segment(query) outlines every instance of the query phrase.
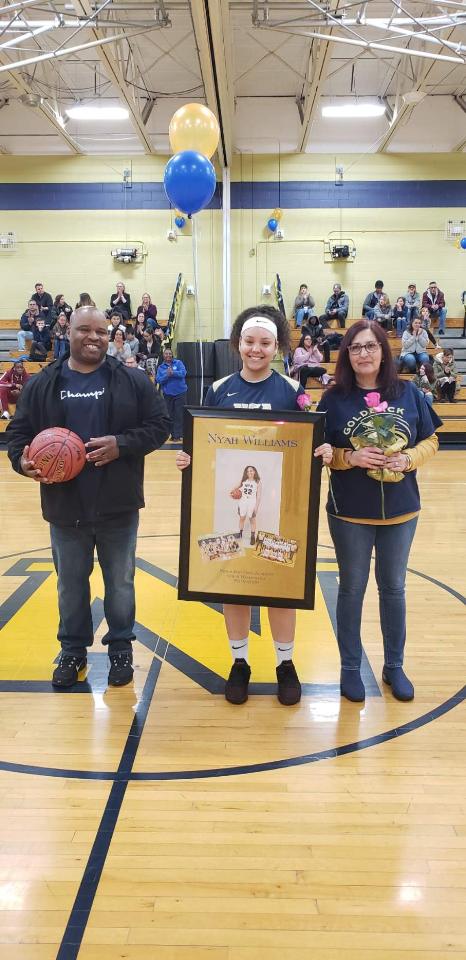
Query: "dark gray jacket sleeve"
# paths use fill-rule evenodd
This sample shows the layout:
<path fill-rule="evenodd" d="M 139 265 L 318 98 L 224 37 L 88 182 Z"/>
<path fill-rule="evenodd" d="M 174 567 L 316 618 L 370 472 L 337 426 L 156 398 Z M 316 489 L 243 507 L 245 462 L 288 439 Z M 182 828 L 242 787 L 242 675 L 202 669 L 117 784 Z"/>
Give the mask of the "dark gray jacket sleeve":
<path fill-rule="evenodd" d="M 137 427 L 128 429 L 116 436 L 119 449 L 120 456 L 144 456 L 160 448 L 168 438 L 170 431 L 170 422 L 162 395 L 157 392 L 149 379 L 143 373 L 135 373 L 138 378 L 137 387 L 140 415 L 140 421 Z"/>

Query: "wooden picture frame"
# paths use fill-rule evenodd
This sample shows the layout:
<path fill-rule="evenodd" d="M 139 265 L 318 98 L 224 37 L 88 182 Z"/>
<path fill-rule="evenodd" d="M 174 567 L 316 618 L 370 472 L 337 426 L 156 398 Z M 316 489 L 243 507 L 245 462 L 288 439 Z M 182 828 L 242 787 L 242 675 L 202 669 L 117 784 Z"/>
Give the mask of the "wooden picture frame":
<path fill-rule="evenodd" d="M 314 457 L 314 449 L 324 441 L 324 414 L 295 411 L 289 412 L 203 407 L 186 407 L 184 414 L 184 449 L 192 458 L 191 466 L 183 470 L 182 487 L 178 597 L 183 600 L 310 609 L 314 608 L 318 525 L 322 460 Z"/>

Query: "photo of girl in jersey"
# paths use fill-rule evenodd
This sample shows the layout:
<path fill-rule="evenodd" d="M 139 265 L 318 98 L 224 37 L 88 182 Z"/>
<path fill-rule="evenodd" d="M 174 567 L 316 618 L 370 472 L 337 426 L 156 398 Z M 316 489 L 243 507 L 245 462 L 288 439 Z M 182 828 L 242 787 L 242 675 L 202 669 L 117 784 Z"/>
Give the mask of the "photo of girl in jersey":
<path fill-rule="evenodd" d="M 256 540 L 256 521 L 262 493 L 262 485 L 260 477 L 257 470 L 254 466 L 249 465 L 245 467 L 240 484 L 230 492 L 230 496 L 237 501 L 237 507 L 239 519 L 239 531 L 243 535 L 246 519 L 249 519 L 250 531 L 250 545 L 254 545 Z"/>
<path fill-rule="evenodd" d="M 248 549 L 256 545 L 258 528 L 270 530 L 278 535 L 280 531 L 280 525 L 283 454 L 277 451 L 249 450 L 235 450 L 221 448 L 216 452 L 214 518 L 214 531 L 217 535 L 239 530 L 239 534 L 242 539 L 242 546 Z"/>

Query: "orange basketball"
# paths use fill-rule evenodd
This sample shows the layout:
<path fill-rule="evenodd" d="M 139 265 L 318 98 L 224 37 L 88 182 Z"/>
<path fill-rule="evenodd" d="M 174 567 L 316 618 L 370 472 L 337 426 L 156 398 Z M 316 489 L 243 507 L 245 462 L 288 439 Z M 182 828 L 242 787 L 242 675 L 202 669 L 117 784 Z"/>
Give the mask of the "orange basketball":
<path fill-rule="evenodd" d="M 237 500 L 241 499 L 242 495 L 242 492 L 240 487 L 233 489 L 230 494 L 230 495 L 233 499 Z"/>
<path fill-rule="evenodd" d="M 60 427 L 52 427 L 40 432 L 33 440 L 29 448 L 29 459 L 34 461 L 35 467 L 41 471 L 42 476 L 55 483 L 69 481 L 80 473 L 86 462 L 86 450 L 83 442 L 79 436 L 68 429 Z"/>

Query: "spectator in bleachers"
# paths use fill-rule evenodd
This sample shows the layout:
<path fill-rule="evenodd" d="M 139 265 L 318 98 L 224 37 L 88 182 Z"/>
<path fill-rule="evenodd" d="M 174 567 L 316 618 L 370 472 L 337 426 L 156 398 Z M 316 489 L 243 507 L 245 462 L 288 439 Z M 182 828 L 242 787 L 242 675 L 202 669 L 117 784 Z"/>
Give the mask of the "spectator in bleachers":
<path fill-rule="evenodd" d="M 51 321 L 50 325 L 53 329 L 58 317 L 61 313 L 64 313 L 68 321 L 70 319 L 72 311 L 72 307 L 66 302 L 64 294 L 57 294 L 54 301 L 51 313 Z"/>
<path fill-rule="evenodd" d="M 157 368 L 156 381 L 160 386 L 165 400 L 170 420 L 170 434 L 173 441 L 181 441 L 183 436 L 183 410 L 186 400 L 187 390 L 185 365 L 179 360 L 175 358 L 171 349 L 167 347 L 163 351 L 163 361 Z"/>
<path fill-rule="evenodd" d="M 466 290 L 462 292 L 461 299 L 464 311 L 464 319 L 463 326 L 462 337 L 466 337 Z"/>
<path fill-rule="evenodd" d="M 420 311 L 420 315 L 421 325 L 426 331 L 428 335 L 430 341 L 435 347 L 440 345 L 437 341 L 431 330 L 431 318 L 427 307 L 422 307 Z"/>
<path fill-rule="evenodd" d="M 437 398 L 439 402 L 456 402 L 455 395 L 459 387 L 459 379 L 458 370 L 455 362 L 453 348 L 446 348 L 434 358 L 433 367 L 435 382 L 435 389 Z"/>
<path fill-rule="evenodd" d="M 2 419 L 10 419 L 10 415 L 8 409 L 8 404 L 16 404 L 25 383 L 30 379 L 30 375 L 26 372 L 22 358 L 19 358 L 13 362 L 13 366 L 0 377 L 0 411 Z"/>
<path fill-rule="evenodd" d="M 95 307 L 96 305 L 89 293 L 85 292 L 80 294 L 78 302 L 76 303 L 75 310 L 85 306 L 90 306 Z"/>
<path fill-rule="evenodd" d="M 429 340 L 427 333 L 422 327 L 420 318 L 414 318 L 402 335 L 401 353 L 398 362 L 398 366 L 400 373 L 405 369 L 409 372 L 414 373 L 419 366 L 429 362 L 429 354 L 426 352 Z"/>
<path fill-rule="evenodd" d="M 65 312 L 60 312 L 57 317 L 53 329 L 53 353 L 54 359 L 59 359 L 69 353 L 69 322 Z"/>
<path fill-rule="evenodd" d="M 427 290 L 423 292 L 422 303 L 422 307 L 427 307 L 430 316 L 433 323 L 438 319 L 438 335 L 444 335 L 446 322 L 447 310 L 446 310 L 444 293 L 439 289 L 435 281 L 431 281 Z"/>
<path fill-rule="evenodd" d="M 126 343 L 130 348 L 132 357 L 136 357 L 136 356 L 140 351 L 140 345 L 139 341 L 136 337 L 134 328 L 131 324 L 127 324 L 125 329 L 126 337 Z"/>
<path fill-rule="evenodd" d="M 300 286 L 298 294 L 295 299 L 294 303 L 293 314 L 295 318 L 295 323 L 297 328 L 301 328 L 303 324 L 306 325 L 310 317 L 316 317 L 315 306 L 315 300 L 310 294 L 307 285 L 303 283 Z"/>
<path fill-rule="evenodd" d="M 126 332 L 126 325 L 123 321 L 122 315 L 114 310 L 110 317 L 110 321 L 107 328 L 109 334 L 111 335 L 115 329 L 119 329 L 124 332 Z"/>
<path fill-rule="evenodd" d="M 136 312 L 137 316 L 138 315 L 143 312 L 145 321 L 149 319 L 156 320 L 157 316 L 157 309 L 156 305 L 152 303 L 150 295 L 147 293 L 143 293 L 141 304 L 138 308 Z"/>
<path fill-rule="evenodd" d="M 408 308 L 404 296 L 398 297 L 394 306 L 392 309 L 392 323 L 396 331 L 396 336 L 400 339 L 409 322 Z"/>
<path fill-rule="evenodd" d="M 374 309 L 383 293 L 384 282 L 378 279 L 375 283 L 375 288 L 366 297 L 363 303 L 362 310 L 362 316 L 369 320 L 372 320 L 374 316 Z"/>
<path fill-rule="evenodd" d="M 125 285 L 122 281 L 116 284 L 116 293 L 111 295 L 110 300 L 110 308 L 112 313 L 117 312 L 121 315 L 122 319 L 127 321 L 131 319 L 132 314 L 131 309 L 131 303 L 130 294 L 126 292 Z"/>
<path fill-rule="evenodd" d="M 414 376 L 413 381 L 430 406 L 432 406 L 434 400 L 435 382 L 435 377 L 432 364 L 429 362 L 420 365 L 418 373 Z"/>
<path fill-rule="evenodd" d="M 420 295 L 416 288 L 416 284 L 412 283 L 408 285 L 407 292 L 404 299 L 407 308 L 408 320 L 408 324 L 410 320 L 419 316 L 420 306 Z"/>
<path fill-rule="evenodd" d="M 121 362 L 125 362 L 132 356 L 130 347 L 126 342 L 125 332 L 118 327 L 113 330 L 110 335 L 110 340 L 107 351 L 107 355 L 111 356 L 120 361 Z"/>
<path fill-rule="evenodd" d="M 35 293 L 31 296 L 31 300 L 34 300 L 38 304 L 39 311 L 45 318 L 47 325 L 50 325 L 52 317 L 53 301 L 52 296 L 44 290 L 43 282 L 39 282 L 35 284 Z"/>
<path fill-rule="evenodd" d="M 336 319 L 340 328 L 344 328 L 346 319 L 348 315 L 349 305 L 349 297 L 342 289 L 341 284 L 334 284 L 332 294 L 327 301 L 324 314 L 319 317 L 320 322 L 325 326 L 329 324 L 332 320 Z"/>
<path fill-rule="evenodd" d="M 36 327 L 36 323 L 38 319 L 43 317 L 35 300 L 31 299 L 28 304 L 28 308 L 22 315 L 20 319 L 20 329 L 17 334 L 18 348 L 21 352 L 24 352 L 26 348 L 26 341 L 33 341 L 33 334 Z"/>
<path fill-rule="evenodd" d="M 392 308 L 388 294 L 382 294 L 379 299 L 378 303 L 374 305 L 372 319 L 379 323 L 386 331 L 393 330 Z"/>
<path fill-rule="evenodd" d="M 315 343 L 314 343 L 310 334 L 303 334 L 293 355 L 293 361 L 290 369 L 290 373 L 293 378 L 299 381 L 301 385 L 305 388 L 308 377 L 312 377 L 320 379 L 322 383 L 327 384 L 330 380 L 325 367 L 321 366 L 323 358 L 322 354 Z"/>
<path fill-rule="evenodd" d="M 146 327 L 146 320 L 143 311 L 138 311 L 136 319 L 135 332 L 136 338 L 140 341 L 142 340 L 144 331 Z"/>
<path fill-rule="evenodd" d="M 318 317 L 314 316 L 308 319 L 303 326 L 301 331 L 303 336 L 308 333 L 321 351 L 322 351 L 325 362 L 330 362 L 330 345 L 328 340 L 324 333 L 323 327 Z"/>
<path fill-rule="evenodd" d="M 154 321 L 149 320 L 143 333 L 142 339 L 140 342 L 140 353 L 145 357 L 159 359 L 161 352 L 161 328 L 156 329 Z"/>
<path fill-rule="evenodd" d="M 30 349 L 30 360 L 37 361 L 42 361 L 47 359 L 47 355 L 51 348 L 51 337 L 50 330 L 43 318 L 39 318 L 36 322 L 34 331 L 33 332 L 33 338 Z"/>

